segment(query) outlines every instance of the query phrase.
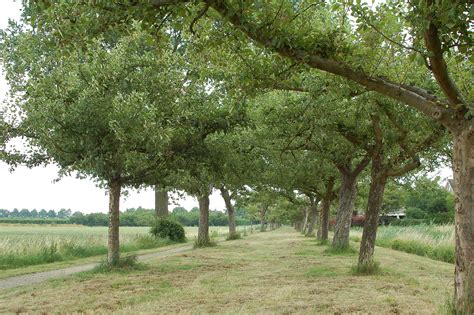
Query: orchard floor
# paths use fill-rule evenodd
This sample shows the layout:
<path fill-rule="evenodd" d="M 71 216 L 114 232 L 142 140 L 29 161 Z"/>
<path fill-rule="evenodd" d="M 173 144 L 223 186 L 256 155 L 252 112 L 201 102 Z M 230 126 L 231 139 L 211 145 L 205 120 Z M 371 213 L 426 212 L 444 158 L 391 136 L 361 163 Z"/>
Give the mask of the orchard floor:
<path fill-rule="evenodd" d="M 240 240 L 221 242 L 215 247 L 196 250 L 171 256 L 147 260 L 145 265 L 137 270 L 125 272 L 99 273 L 87 272 L 62 279 L 52 280 L 39 284 L 4 290 L 0 290 L 0 313 L 47 313 L 70 312 L 135 314 L 140 313 L 217 313 L 221 314 L 250 313 L 282 314 L 297 313 L 321 313 L 424 314 L 443 313 L 443 308 L 452 291 L 453 265 L 384 248 L 376 248 L 376 257 L 382 268 L 382 274 L 371 276 L 353 276 L 350 269 L 357 261 L 357 254 L 333 255 L 325 252 L 326 246 L 319 246 L 315 240 L 306 238 L 289 228 L 282 228 L 270 232 L 254 234 Z"/>

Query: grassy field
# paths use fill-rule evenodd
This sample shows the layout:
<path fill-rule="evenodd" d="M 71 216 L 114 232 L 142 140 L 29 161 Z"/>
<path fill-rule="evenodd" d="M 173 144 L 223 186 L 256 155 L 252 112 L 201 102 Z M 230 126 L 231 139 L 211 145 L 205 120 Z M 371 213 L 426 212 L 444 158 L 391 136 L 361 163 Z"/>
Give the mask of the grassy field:
<path fill-rule="evenodd" d="M 260 313 L 269 314 L 350 313 L 395 314 L 404 313 L 431 314 L 443 311 L 444 305 L 452 290 L 453 265 L 379 247 L 375 258 L 381 263 L 382 274 L 370 276 L 356 276 L 351 274 L 351 267 L 357 262 L 357 255 L 342 255 L 326 254 L 324 246 L 319 246 L 315 240 L 306 238 L 288 227 L 269 232 L 253 234 L 241 240 L 223 242 L 212 248 L 199 249 L 174 256 L 149 260 L 137 270 L 125 272 L 101 273 L 89 272 L 58 280 L 52 280 L 41 284 L 0 291 L 0 313 L 73 313 L 77 312 L 126 314 L 135 313 L 192 313 L 247 314 Z"/>
<path fill-rule="evenodd" d="M 61 261 L 65 261 L 106 254 L 107 250 L 107 227 L 90 227 L 70 225 L 52 225 L 48 226 L 38 225 L 12 225 L 0 225 L 0 270 L 12 269 Z M 146 249 L 157 248 L 171 243 L 169 241 L 156 239 L 150 235 L 148 227 L 120 227 L 120 233 L 121 251 L 125 253 Z M 218 237 L 228 232 L 228 227 L 210 227 L 211 236 Z M 187 239 L 193 241 L 197 233 L 197 227 L 185 227 Z"/>
<path fill-rule="evenodd" d="M 450 263 L 454 263 L 455 259 L 455 246 L 454 225 L 418 225 L 405 227 L 395 226 L 380 226 L 377 233 L 376 245 L 406 252 Z M 359 242 L 362 235 L 362 228 L 354 228 L 351 232 L 351 240 Z"/>

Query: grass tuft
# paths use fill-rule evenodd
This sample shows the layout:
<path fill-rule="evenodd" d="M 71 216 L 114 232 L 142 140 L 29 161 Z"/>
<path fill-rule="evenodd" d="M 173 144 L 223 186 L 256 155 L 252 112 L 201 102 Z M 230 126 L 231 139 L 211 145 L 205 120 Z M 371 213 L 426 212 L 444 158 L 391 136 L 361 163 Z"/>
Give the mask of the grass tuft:
<path fill-rule="evenodd" d="M 129 256 L 121 257 L 118 261 L 112 264 L 105 260 L 101 262 L 98 266 L 94 268 L 92 272 L 95 273 L 122 272 L 126 272 L 138 270 L 143 270 L 147 268 L 144 264 L 138 263 L 136 255 L 131 255 Z"/>
<path fill-rule="evenodd" d="M 242 239 L 242 237 L 240 233 L 237 233 L 233 235 L 228 235 L 226 238 L 226 240 L 233 240 Z"/>
<path fill-rule="evenodd" d="M 217 244 L 214 240 L 210 239 L 202 241 L 200 241 L 197 239 L 196 239 L 193 246 L 194 249 L 200 248 L 211 247 L 217 246 Z"/>
<path fill-rule="evenodd" d="M 456 310 L 456 309 L 453 296 L 452 295 L 447 297 L 445 302 L 441 307 L 440 313 L 448 314 L 451 315 L 455 315 L 459 314 Z"/>
<path fill-rule="evenodd" d="M 380 263 L 372 260 L 371 262 L 364 264 L 356 264 L 358 265 L 352 267 L 351 270 L 351 274 L 354 275 L 375 275 L 383 273 L 380 267 Z"/>

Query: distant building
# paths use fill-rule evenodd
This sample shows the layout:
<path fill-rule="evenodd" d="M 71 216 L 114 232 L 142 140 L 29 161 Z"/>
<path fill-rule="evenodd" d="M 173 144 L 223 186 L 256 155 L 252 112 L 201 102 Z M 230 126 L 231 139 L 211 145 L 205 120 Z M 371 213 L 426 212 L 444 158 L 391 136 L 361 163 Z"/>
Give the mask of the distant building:
<path fill-rule="evenodd" d="M 402 208 L 400 210 L 396 212 L 392 212 L 383 214 L 380 214 L 379 219 L 379 224 L 385 225 L 389 224 L 393 221 L 403 219 L 406 217 L 405 210 L 406 209 Z"/>

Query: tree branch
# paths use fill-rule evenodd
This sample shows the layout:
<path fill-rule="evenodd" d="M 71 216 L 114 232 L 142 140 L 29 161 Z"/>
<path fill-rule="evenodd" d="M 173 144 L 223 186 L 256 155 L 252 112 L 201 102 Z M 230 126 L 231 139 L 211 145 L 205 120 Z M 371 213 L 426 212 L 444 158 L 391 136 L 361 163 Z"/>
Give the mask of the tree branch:
<path fill-rule="evenodd" d="M 375 91 L 396 100 L 400 101 L 417 109 L 426 115 L 439 121 L 449 128 L 457 128 L 454 123 L 451 117 L 452 109 L 446 108 L 426 97 L 425 93 L 419 94 L 415 88 L 407 88 L 399 84 L 383 78 L 370 76 L 361 71 L 357 71 L 350 67 L 334 60 L 298 48 L 284 40 L 279 41 L 275 41 L 276 32 L 271 33 L 263 32 L 254 32 L 259 27 L 255 23 L 248 21 L 234 10 L 229 9 L 228 5 L 223 0 L 206 0 L 212 7 L 250 38 L 271 49 L 283 56 L 310 66 L 345 78 L 360 84 L 369 90 Z"/>
<path fill-rule="evenodd" d="M 424 33 L 424 37 L 425 45 L 430 53 L 429 59 L 433 74 L 440 87 L 446 96 L 450 105 L 455 109 L 464 113 L 468 110 L 462 99 L 461 94 L 454 82 L 449 75 L 446 63 L 444 59 L 437 27 L 432 23 L 430 23 L 428 29 Z"/>
<path fill-rule="evenodd" d="M 417 168 L 421 165 L 420 161 L 418 157 L 415 157 L 412 162 L 405 165 L 399 168 L 393 168 L 387 171 L 386 174 L 387 176 L 392 177 L 396 177 L 401 176 L 412 170 L 416 169 Z"/>

